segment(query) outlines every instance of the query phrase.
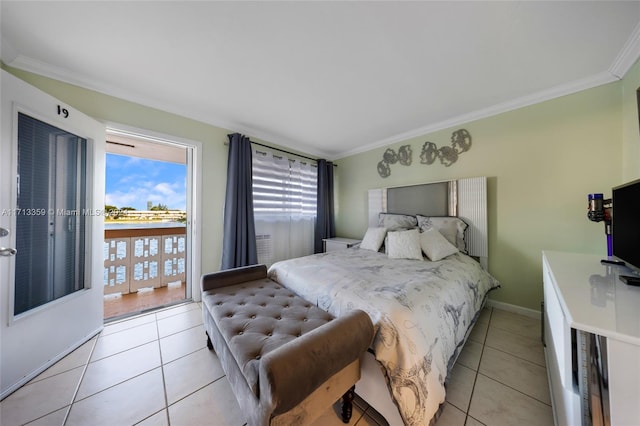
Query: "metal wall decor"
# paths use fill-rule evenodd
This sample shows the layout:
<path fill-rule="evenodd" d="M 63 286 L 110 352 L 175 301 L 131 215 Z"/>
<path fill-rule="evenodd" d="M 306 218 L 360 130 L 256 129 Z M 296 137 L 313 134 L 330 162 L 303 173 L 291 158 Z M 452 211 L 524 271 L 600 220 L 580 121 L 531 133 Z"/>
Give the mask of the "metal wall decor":
<path fill-rule="evenodd" d="M 398 155 L 398 160 L 401 165 L 407 166 L 411 165 L 412 161 L 412 153 L 411 146 L 409 145 L 404 145 L 399 148 Z"/>
<path fill-rule="evenodd" d="M 453 132 L 451 136 L 451 145 L 438 148 L 436 144 L 428 141 L 423 144 L 420 156 L 420 163 L 427 165 L 433 164 L 437 158 L 446 167 L 450 166 L 458 160 L 459 155 L 467 151 L 471 148 L 472 138 L 469 132 L 465 129 L 460 129 Z M 391 171 L 390 165 L 397 163 L 407 166 L 411 165 L 412 161 L 412 150 L 410 145 L 402 145 L 397 152 L 393 149 L 389 148 L 384 152 L 382 161 L 377 164 L 377 171 L 382 178 L 390 177 Z"/>
<path fill-rule="evenodd" d="M 422 164 L 430 165 L 438 158 L 442 164 L 448 167 L 457 161 L 460 154 L 469 150 L 471 146 L 472 139 L 470 133 L 465 129 L 460 129 L 453 132 L 451 138 L 451 146 L 443 146 L 439 148 L 432 142 L 424 142 L 420 156 Z"/>
<path fill-rule="evenodd" d="M 393 148 L 389 148 L 385 151 L 383 155 L 383 159 L 377 164 L 377 170 L 380 176 L 383 178 L 390 176 L 391 172 L 390 164 L 399 163 L 406 166 L 411 165 L 412 161 L 412 151 L 410 145 L 402 145 L 398 150 L 397 154 Z"/>

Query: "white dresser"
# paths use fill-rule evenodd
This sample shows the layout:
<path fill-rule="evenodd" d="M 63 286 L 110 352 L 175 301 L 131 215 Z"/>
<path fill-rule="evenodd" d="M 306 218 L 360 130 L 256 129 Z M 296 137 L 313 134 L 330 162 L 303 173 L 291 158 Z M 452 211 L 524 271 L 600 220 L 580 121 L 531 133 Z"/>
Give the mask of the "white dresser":
<path fill-rule="evenodd" d="M 627 269 L 616 266 L 605 266 L 600 263 L 601 256 L 549 251 L 543 251 L 544 302 L 544 330 L 545 352 L 556 425 L 578 425 L 582 424 L 580 377 L 586 369 L 585 361 L 580 361 L 581 339 L 575 335 L 586 335 L 580 331 L 602 337 L 606 351 L 603 368 L 608 374 L 608 405 L 612 425 L 640 425 L 640 287 L 629 286 L 618 279 L 618 275 L 630 274 Z"/>

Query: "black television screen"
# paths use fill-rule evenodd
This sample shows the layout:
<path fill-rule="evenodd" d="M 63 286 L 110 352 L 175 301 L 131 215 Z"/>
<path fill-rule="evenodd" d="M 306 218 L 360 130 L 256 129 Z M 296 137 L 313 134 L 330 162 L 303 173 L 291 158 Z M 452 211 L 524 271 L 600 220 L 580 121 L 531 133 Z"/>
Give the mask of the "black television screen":
<path fill-rule="evenodd" d="M 625 262 L 631 268 L 640 273 L 640 179 L 613 188 L 612 193 L 612 253 L 614 257 Z"/>

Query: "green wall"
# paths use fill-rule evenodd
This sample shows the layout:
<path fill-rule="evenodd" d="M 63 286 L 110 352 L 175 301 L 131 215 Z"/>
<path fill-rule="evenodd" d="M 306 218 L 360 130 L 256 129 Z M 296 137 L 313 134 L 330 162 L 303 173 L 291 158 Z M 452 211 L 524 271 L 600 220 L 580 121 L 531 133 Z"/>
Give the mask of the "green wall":
<path fill-rule="evenodd" d="M 377 173 L 376 166 L 387 146 L 338 160 L 338 196 L 336 225 L 338 235 L 357 238 L 363 236 L 367 226 L 367 189 L 465 177 L 488 176 L 489 228 L 489 270 L 502 284 L 502 288 L 491 294 L 493 300 L 538 310 L 542 297 L 541 250 L 560 250 L 607 255 L 603 224 L 590 222 L 586 217 L 587 193 L 600 192 L 610 195 L 611 187 L 622 182 L 621 162 L 623 146 L 622 83 L 616 82 L 434 133 L 389 145 L 396 150 L 402 145 L 410 144 L 413 151 L 413 161 L 410 166 L 392 165 L 390 177 L 382 179 Z M 430 141 L 439 146 L 449 145 L 452 131 L 465 127 L 473 137 L 471 150 L 460 155 L 456 163 L 447 168 L 438 161 L 431 165 L 421 165 L 419 156 L 424 141 Z"/>
<path fill-rule="evenodd" d="M 636 91 L 640 89 L 640 60 L 627 72 L 623 80 L 623 144 L 622 159 L 623 181 L 625 182 L 640 178 L 640 130 L 638 108 L 638 103 Z"/>
<path fill-rule="evenodd" d="M 502 282 L 502 288 L 492 294 L 492 299 L 537 310 L 542 299 L 541 251 L 547 249 L 606 254 L 604 225 L 590 222 L 586 217 L 586 198 L 588 193 L 601 192 L 610 195 L 611 186 L 640 177 L 640 138 L 635 90 L 640 86 L 640 66 L 638 62 L 621 81 L 542 103 L 390 145 L 394 149 L 409 143 L 413 151 L 412 166 L 392 165 L 390 177 L 382 179 L 375 169 L 386 147 L 336 160 L 336 222 L 338 235 L 357 238 L 363 236 L 367 226 L 367 189 L 463 177 L 488 176 L 489 216 L 490 272 Z M 202 142 L 203 185 L 202 206 L 202 272 L 219 270 L 221 256 L 223 206 L 226 181 L 227 135 L 231 131 L 26 72 L 3 66 L 7 71 L 97 119 Z M 464 127 L 473 137 L 472 147 L 448 168 L 437 162 L 428 166 L 420 164 L 419 154 L 423 143 L 428 140 L 440 146 L 450 144 L 451 131 Z"/>

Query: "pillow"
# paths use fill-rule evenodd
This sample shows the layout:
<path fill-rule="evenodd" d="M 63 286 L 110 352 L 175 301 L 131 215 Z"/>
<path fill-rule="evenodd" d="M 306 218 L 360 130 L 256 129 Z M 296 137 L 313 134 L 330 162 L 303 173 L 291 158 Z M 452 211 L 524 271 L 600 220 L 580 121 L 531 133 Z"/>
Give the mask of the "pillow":
<path fill-rule="evenodd" d="M 417 228 L 411 230 L 388 232 L 388 245 L 387 249 L 389 258 L 415 259 L 419 260 L 423 260 L 422 252 L 420 242 L 420 233 Z"/>
<path fill-rule="evenodd" d="M 430 228 L 420 234 L 420 243 L 422 251 L 426 254 L 429 259 L 433 261 L 437 261 L 442 259 L 459 251 L 456 247 L 449 242 L 436 228 Z"/>
<path fill-rule="evenodd" d="M 420 215 L 416 215 L 419 227 L 423 232 L 433 227 L 439 231 L 446 239 L 463 253 L 467 254 L 465 239 L 465 231 L 468 226 L 463 220 L 456 217 L 429 217 Z"/>
<path fill-rule="evenodd" d="M 372 227 L 367 230 L 360 245 L 360 248 L 363 249 L 375 251 L 378 251 L 380 248 L 387 232 L 386 228 L 382 227 L 376 228 Z"/>
<path fill-rule="evenodd" d="M 385 228 L 390 231 L 404 230 L 414 228 L 418 225 L 417 220 L 415 216 L 403 214 L 383 213 L 379 213 L 378 225 Z"/>

